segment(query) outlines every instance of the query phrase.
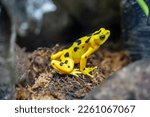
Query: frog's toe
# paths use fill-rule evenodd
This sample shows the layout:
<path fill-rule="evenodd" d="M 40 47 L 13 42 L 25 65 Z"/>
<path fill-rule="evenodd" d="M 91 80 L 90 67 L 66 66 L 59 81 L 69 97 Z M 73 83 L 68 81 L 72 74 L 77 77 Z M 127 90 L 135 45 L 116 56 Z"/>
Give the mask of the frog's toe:
<path fill-rule="evenodd" d="M 97 69 L 97 66 L 90 68 L 92 72 L 94 69 Z"/>
<path fill-rule="evenodd" d="M 88 73 L 86 73 L 84 74 L 90 77 L 93 78 L 94 76 Z"/>
<path fill-rule="evenodd" d="M 75 69 L 69 74 L 76 76 L 77 78 L 79 74 L 80 74 L 82 73 L 78 70 L 80 69 Z"/>
<path fill-rule="evenodd" d="M 83 72 L 83 74 L 87 75 L 92 78 L 95 77 L 89 73 L 98 67 L 96 65 L 95 67 L 89 68 L 85 68 Z"/>
<path fill-rule="evenodd" d="M 83 70 L 87 73 L 89 73 L 98 67 L 96 65 L 95 67 L 90 68 L 86 68 Z"/>

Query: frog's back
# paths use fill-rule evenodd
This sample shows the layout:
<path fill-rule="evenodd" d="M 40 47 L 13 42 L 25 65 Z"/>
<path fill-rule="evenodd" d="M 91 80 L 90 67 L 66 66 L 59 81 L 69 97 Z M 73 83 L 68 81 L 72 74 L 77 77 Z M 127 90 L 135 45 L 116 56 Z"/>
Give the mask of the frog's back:
<path fill-rule="evenodd" d="M 70 48 L 70 51 L 72 55 L 73 60 L 74 58 L 75 63 L 79 63 L 80 60 L 82 55 L 87 51 L 89 46 L 89 42 L 88 38 L 90 37 L 86 36 L 81 38 L 76 40 Z"/>
<path fill-rule="evenodd" d="M 75 63 L 79 63 L 82 55 L 87 51 L 90 45 L 89 42 L 90 38 L 91 37 L 85 36 L 84 37 L 77 39 L 70 48 L 63 50 L 63 55 L 61 56 L 61 60 L 62 62 L 66 60 L 68 58 L 72 58 L 73 59 Z"/>

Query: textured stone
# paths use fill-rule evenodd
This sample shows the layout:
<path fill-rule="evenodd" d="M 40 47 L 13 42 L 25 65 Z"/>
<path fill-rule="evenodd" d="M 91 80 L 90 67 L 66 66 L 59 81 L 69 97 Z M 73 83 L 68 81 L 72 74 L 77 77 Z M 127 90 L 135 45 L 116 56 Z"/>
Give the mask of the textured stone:
<path fill-rule="evenodd" d="M 150 99 L 150 84 L 149 86 L 150 80 L 150 59 L 144 59 L 133 63 L 128 66 L 117 72 L 111 76 L 106 80 L 100 84 L 100 85 L 95 88 L 88 94 L 86 96 L 84 99 L 96 99 L 96 100 L 100 99 L 104 99 L 108 100 L 115 99 Z"/>
<path fill-rule="evenodd" d="M 123 36 L 122 36 L 125 41 L 123 44 L 125 45 L 125 47 L 129 52 L 132 57 L 132 60 L 138 60 L 142 58 L 150 58 L 150 47 L 149 49 L 150 42 L 149 37 L 150 39 L 150 31 L 149 18 L 147 18 L 143 11 L 137 2 L 137 0 L 122 0 L 122 32 Z M 145 1 L 149 7 L 150 6 L 150 2 L 149 0 L 145 0 Z"/>
<path fill-rule="evenodd" d="M 0 99 L 12 99 L 14 98 L 15 84 L 15 72 L 14 65 L 15 67 L 14 54 L 14 49 L 13 49 L 15 41 L 14 38 L 12 38 L 10 29 L 11 27 L 10 21 L 7 13 L 6 10 L 1 3 L 1 0 L 0 2 L 0 34 Z"/>

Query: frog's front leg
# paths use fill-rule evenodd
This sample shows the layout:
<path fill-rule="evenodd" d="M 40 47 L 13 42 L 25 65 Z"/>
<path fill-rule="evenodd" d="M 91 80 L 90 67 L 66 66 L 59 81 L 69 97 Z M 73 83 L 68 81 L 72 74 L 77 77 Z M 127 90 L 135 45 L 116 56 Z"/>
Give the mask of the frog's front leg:
<path fill-rule="evenodd" d="M 74 61 L 72 59 L 68 58 L 67 57 L 64 61 L 52 60 L 51 63 L 52 67 L 57 71 L 62 74 L 71 74 L 75 76 L 79 76 L 77 75 L 81 73 L 78 69 L 74 69 Z"/>
<path fill-rule="evenodd" d="M 89 73 L 98 67 L 89 68 L 86 68 L 86 65 L 88 56 L 92 54 L 98 47 L 92 48 L 91 46 L 86 52 L 86 53 L 81 56 L 80 65 L 80 70 L 82 73 L 91 77 L 95 77 Z"/>

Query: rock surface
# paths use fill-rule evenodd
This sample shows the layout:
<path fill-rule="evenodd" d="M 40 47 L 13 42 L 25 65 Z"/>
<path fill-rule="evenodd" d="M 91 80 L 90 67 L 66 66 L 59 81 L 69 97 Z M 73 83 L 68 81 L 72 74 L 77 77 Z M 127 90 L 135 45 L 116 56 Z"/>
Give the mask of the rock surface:
<path fill-rule="evenodd" d="M 14 57 L 14 51 L 13 47 L 14 42 L 14 38 L 12 38 L 11 29 L 11 24 L 6 10 L 2 4 L 1 5 L 1 0 L 0 3 L 0 99 L 14 99 L 15 85 L 15 77 L 14 62 L 15 64 Z"/>
<path fill-rule="evenodd" d="M 122 33 L 122 37 L 124 41 L 125 48 L 129 51 L 130 55 L 131 56 L 133 61 L 142 59 L 143 58 L 150 58 L 150 47 L 149 49 L 150 42 L 149 37 L 150 39 L 150 26 L 148 22 L 149 19 L 146 16 L 141 8 L 137 2 L 137 0 L 122 0 Z M 150 2 L 149 0 L 145 0 L 145 1 L 149 7 L 150 6 Z"/>
<path fill-rule="evenodd" d="M 134 99 L 150 99 L 150 63 L 150 59 L 144 59 L 139 61 L 138 61 L 129 65 L 121 70 L 117 72 L 102 83 L 91 91 L 90 93 L 86 95 L 84 99 L 93 99 L 98 100 L 105 99 L 103 100 L 120 99 L 129 99 L 127 100 Z"/>

